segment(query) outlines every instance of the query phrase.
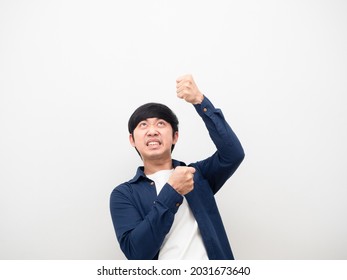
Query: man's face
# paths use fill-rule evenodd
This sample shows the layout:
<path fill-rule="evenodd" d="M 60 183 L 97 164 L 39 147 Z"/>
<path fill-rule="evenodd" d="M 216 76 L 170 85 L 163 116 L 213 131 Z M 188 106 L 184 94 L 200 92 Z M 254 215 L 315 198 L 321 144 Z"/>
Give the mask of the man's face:
<path fill-rule="evenodd" d="M 130 134 L 129 138 L 131 145 L 137 149 L 141 155 L 143 160 L 151 160 L 164 159 L 171 158 L 171 149 L 172 145 L 177 143 L 178 137 L 178 132 L 173 133 L 172 125 L 166 121 L 162 119 L 154 118 L 148 118 L 148 119 L 141 121 L 136 127 L 133 134 Z"/>

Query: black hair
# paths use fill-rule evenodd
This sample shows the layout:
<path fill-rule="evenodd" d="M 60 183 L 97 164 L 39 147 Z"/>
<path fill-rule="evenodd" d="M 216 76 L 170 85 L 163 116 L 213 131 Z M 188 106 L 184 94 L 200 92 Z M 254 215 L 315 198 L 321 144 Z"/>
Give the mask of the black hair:
<path fill-rule="evenodd" d="M 151 102 L 152 103 L 147 103 L 137 108 L 134 112 L 129 119 L 128 123 L 128 127 L 129 133 L 133 135 L 133 132 L 137 126 L 140 122 L 149 118 L 155 118 L 162 119 L 166 121 L 171 125 L 173 130 L 173 134 L 178 131 L 178 126 L 179 122 L 177 117 L 173 111 L 170 108 L 163 104 Z M 171 150 L 172 151 L 175 145 L 173 143 Z"/>

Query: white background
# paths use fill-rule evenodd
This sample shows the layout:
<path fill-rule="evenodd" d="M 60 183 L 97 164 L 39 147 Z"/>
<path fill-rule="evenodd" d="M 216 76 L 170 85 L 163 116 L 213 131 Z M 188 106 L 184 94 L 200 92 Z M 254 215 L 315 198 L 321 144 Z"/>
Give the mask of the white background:
<path fill-rule="evenodd" d="M 182 74 L 192 73 L 201 91 L 221 109 L 244 146 L 246 158 L 238 170 L 217 195 L 218 202 L 235 256 L 239 259 L 347 259 L 347 176 L 344 170 L 347 165 L 347 78 L 347 3 L 335 0 L 265 1 L 189 0 L 161 1 L 68 0 L 40 1 L 0 0 L 0 259 L 124 259 L 116 240 L 109 212 L 109 195 L 114 187 L 133 176 L 141 160 L 128 141 L 127 120 L 137 106 L 150 101 L 165 103 L 175 111 L 180 121 L 180 138 L 172 157 L 189 163 L 210 156 L 214 148 L 201 121 L 192 106 L 176 98 L 175 79 Z"/>

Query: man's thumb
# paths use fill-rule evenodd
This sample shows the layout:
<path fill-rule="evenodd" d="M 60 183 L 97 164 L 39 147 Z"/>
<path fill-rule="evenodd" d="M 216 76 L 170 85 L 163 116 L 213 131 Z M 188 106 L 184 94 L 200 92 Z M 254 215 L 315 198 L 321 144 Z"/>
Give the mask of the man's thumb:
<path fill-rule="evenodd" d="M 197 170 L 193 167 L 188 167 L 190 172 L 194 174 L 196 171 Z"/>

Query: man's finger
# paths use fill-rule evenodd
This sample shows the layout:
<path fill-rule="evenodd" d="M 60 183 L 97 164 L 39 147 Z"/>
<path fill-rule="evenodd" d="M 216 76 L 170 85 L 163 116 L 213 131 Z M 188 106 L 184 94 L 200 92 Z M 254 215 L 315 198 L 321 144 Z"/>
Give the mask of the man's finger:
<path fill-rule="evenodd" d="M 182 75 L 184 76 L 180 76 L 176 79 L 176 83 L 179 83 L 186 78 L 186 75 Z"/>
<path fill-rule="evenodd" d="M 190 74 L 185 75 L 181 76 L 176 79 L 176 83 L 179 83 L 183 81 L 192 81 L 193 79 L 192 75 Z"/>
<path fill-rule="evenodd" d="M 189 171 L 194 174 L 196 171 L 197 170 L 193 167 L 188 167 Z"/>

